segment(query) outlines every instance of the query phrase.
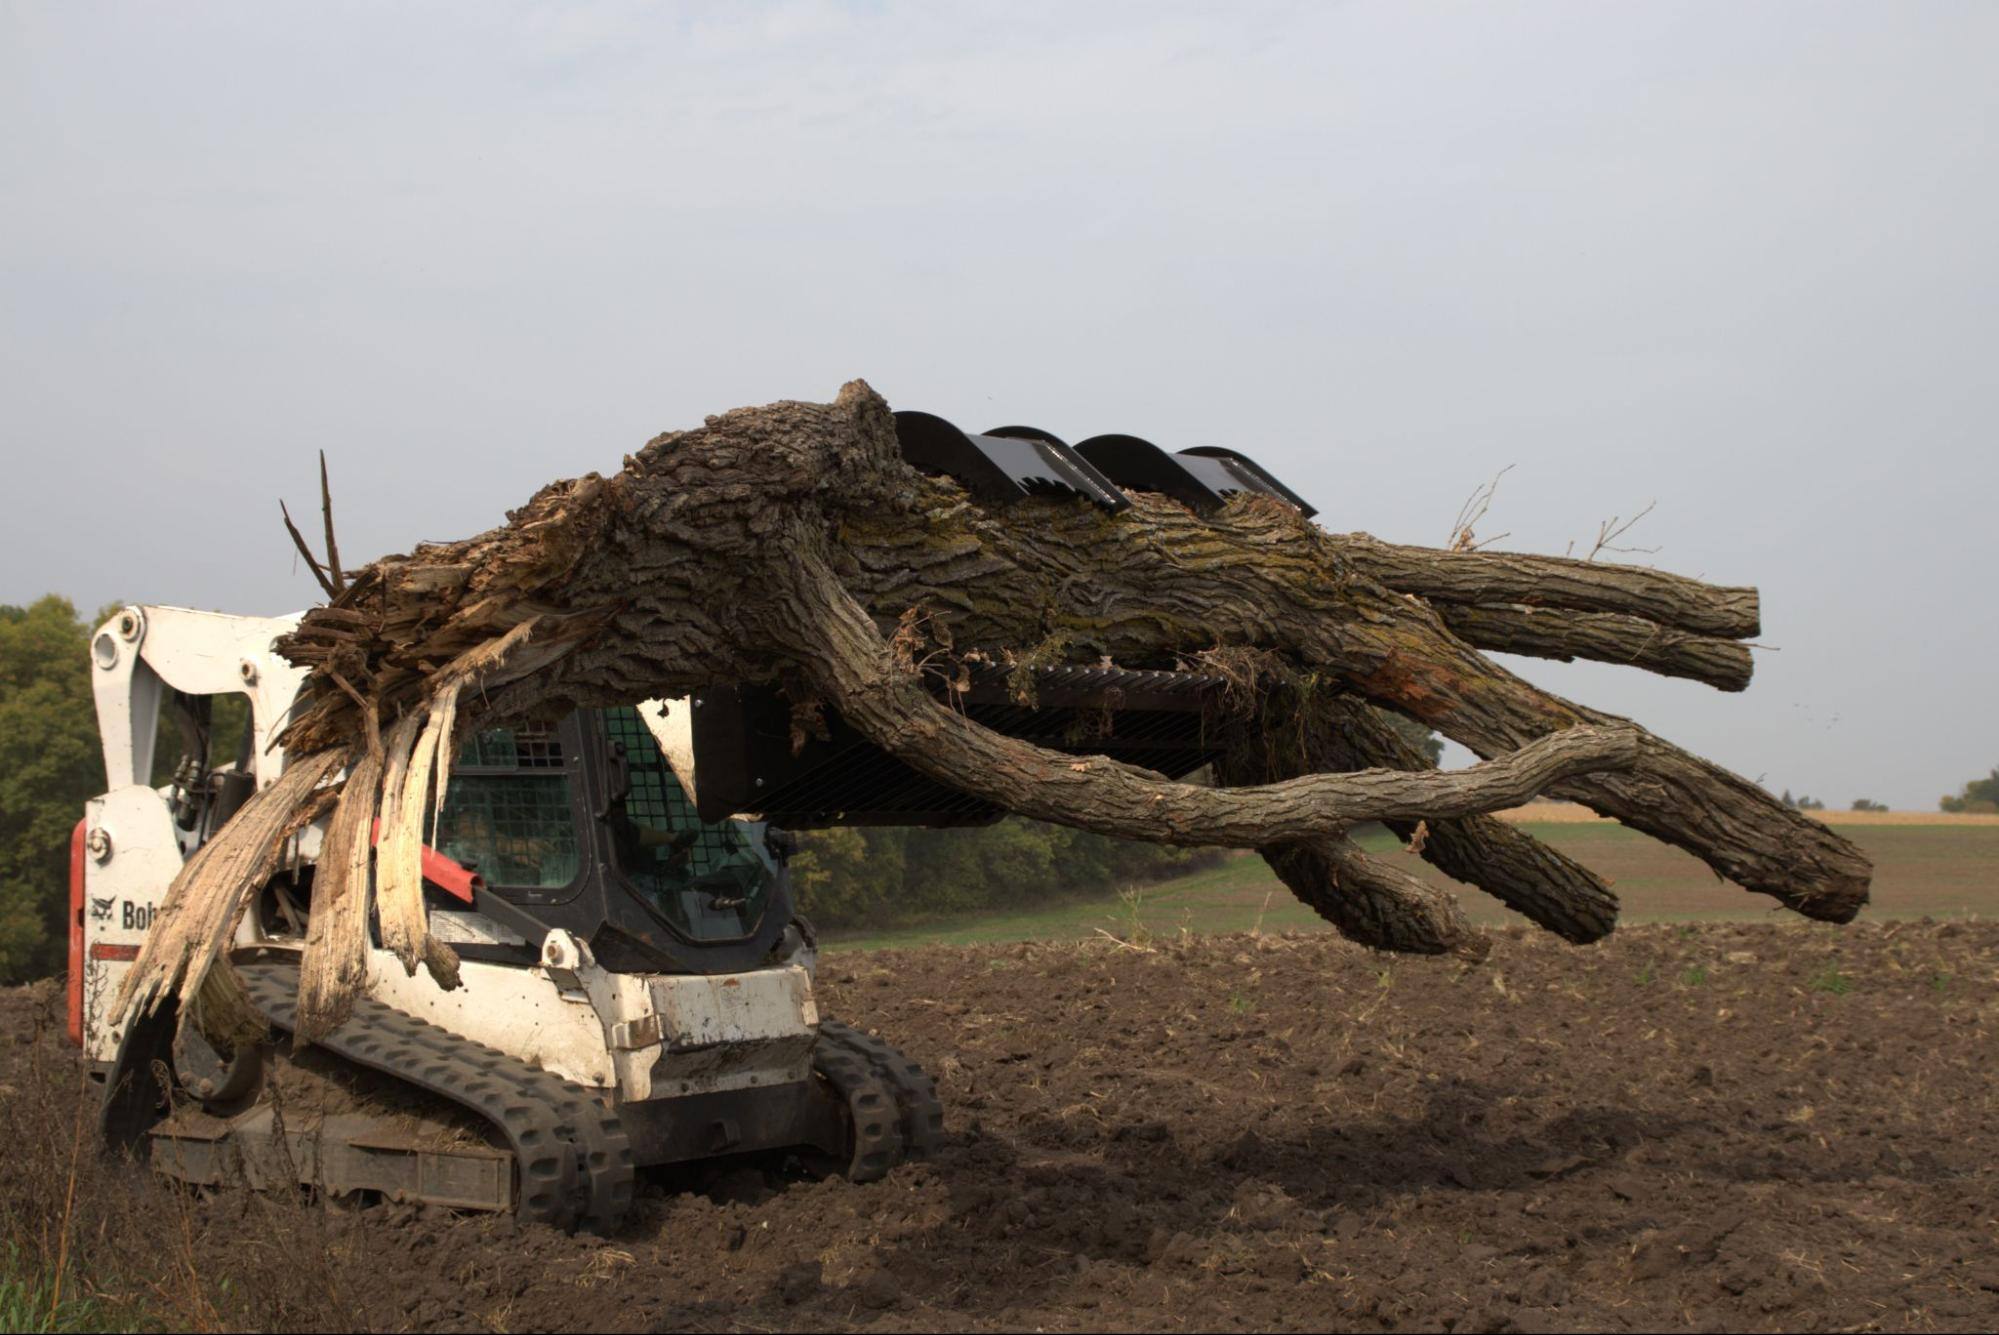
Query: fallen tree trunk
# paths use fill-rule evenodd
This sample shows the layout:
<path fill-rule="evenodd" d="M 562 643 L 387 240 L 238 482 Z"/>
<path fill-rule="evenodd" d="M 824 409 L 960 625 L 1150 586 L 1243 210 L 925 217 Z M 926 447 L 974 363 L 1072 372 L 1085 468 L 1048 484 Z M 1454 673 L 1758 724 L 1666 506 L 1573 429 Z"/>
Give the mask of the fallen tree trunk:
<path fill-rule="evenodd" d="M 959 484 L 904 463 L 888 406 L 858 381 L 831 404 L 784 403 L 732 412 L 651 442 L 614 474 L 545 486 L 497 530 L 364 566 L 280 646 L 312 675 L 283 742 L 294 756 L 357 755 L 370 736 L 392 738 L 379 772 L 406 776 L 400 796 L 382 791 L 382 846 L 406 862 L 426 764 L 450 757 L 455 728 L 594 705 L 679 697 L 722 682 L 779 683 L 801 712 L 833 707 L 863 736 L 925 775 L 1025 814 L 1131 838 L 1262 848 L 1294 890 L 1362 938 L 1395 949 L 1479 951 L 1476 936 L 1420 882 L 1359 852 L 1343 834 L 1356 821 L 1427 822 L 1426 857 L 1576 941 L 1608 931 L 1616 903 L 1586 870 L 1480 815 L 1552 788 L 1691 851 L 1723 874 L 1811 916 L 1844 922 L 1865 902 L 1869 866 L 1850 844 L 1746 782 L 1636 727 L 1542 692 L 1483 657 L 1476 646 L 1630 663 L 1735 687 L 1749 665 L 1735 637 L 1756 633 L 1757 595 L 1655 572 L 1578 561 L 1413 549 L 1320 530 L 1283 502 L 1250 494 L 1209 512 L 1142 491 L 1118 514 L 1069 496 L 980 504 Z M 1112 761 L 1044 750 L 969 722 L 938 689 L 972 663 L 1170 667 L 1234 655 L 1244 665 L 1228 725 L 1246 737 L 1302 726 L 1318 740 L 1206 790 Z M 1432 774 L 1389 740 L 1368 706 L 1401 712 L 1488 757 L 1486 766 Z M 451 961 L 430 952 L 400 871 L 393 902 L 379 906 L 409 968 L 423 959 L 447 982 Z M 346 966 L 321 974 L 333 1006 Z M 456 695 L 474 664 L 481 689 Z"/>

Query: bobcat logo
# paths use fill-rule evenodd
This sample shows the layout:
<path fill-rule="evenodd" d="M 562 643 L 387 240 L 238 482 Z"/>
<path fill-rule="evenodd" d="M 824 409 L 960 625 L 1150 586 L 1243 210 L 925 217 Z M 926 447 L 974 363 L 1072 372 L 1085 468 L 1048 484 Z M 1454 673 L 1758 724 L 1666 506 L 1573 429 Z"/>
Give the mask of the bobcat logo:
<path fill-rule="evenodd" d="M 116 896 L 104 898 L 91 897 L 91 908 L 93 920 L 101 922 L 107 922 L 111 919 Z"/>

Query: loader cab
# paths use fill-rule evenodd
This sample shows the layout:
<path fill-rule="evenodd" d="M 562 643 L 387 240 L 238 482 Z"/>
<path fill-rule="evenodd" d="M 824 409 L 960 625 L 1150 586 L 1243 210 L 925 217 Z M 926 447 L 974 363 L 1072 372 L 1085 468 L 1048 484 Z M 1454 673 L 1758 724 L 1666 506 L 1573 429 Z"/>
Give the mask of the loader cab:
<path fill-rule="evenodd" d="M 600 963 L 616 972 L 729 973 L 754 968 L 768 957 L 792 917 L 788 882 L 772 831 L 761 821 L 701 819 L 647 718 L 635 707 L 579 710 L 554 727 L 520 726 L 483 730 L 465 742 L 452 772 L 433 835 L 437 851 L 483 878 L 483 910 L 527 941 L 537 942 L 549 929 L 564 928 L 588 942 Z"/>

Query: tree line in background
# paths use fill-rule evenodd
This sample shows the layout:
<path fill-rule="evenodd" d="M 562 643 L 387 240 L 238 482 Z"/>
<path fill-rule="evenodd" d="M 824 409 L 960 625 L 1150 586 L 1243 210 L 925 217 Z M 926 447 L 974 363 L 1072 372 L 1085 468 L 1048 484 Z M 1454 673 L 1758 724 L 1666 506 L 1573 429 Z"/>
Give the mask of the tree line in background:
<path fill-rule="evenodd" d="M 893 927 L 953 913 L 1041 904 L 1169 878 L 1220 862 L 1226 854 L 1215 848 L 1181 848 L 1102 836 L 1069 827 L 1010 817 L 988 826 L 929 829 L 902 827 L 852 827 L 802 832 L 791 865 L 793 890 L 801 910 L 819 927 Z M 1393 722 L 1409 742 L 1436 762 L 1444 747 L 1435 733 L 1398 717 Z"/>
<path fill-rule="evenodd" d="M 1004 907 L 1029 907 L 1106 889 L 1164 879 L 1219 862 L 1223 853 L 1213 848 L 1188 849 L 1111 838 L 1064 826 L 1008 817 L 990 826 L 931 829 L 900 827 L 845 827 L 799 833 L 799 850 L 790 861 L 793 891 L 800 909 L 819 927 L 884 927 L 902 925 L 945 914 Z"/>
<path fill-rule="evenodd" d="M 104 792 L 106 776 L 95 710 L 88 653 L 90 632 L 117 612 L 118 604 L 100 610 L 88 623 L 79 619 L 71 601 L 50 594 L 26 607 L 0 605 L 0 984 L 13 984 L 61 972 L 66 966 L 69 843 L 87 800 Z M 182 737 L 168 710 L 161 711 L 150 783 L 157 788 L 169 784 L 183 752 Z M 237 696 L 216 699 L 213 729 L 216 737 L 238 736 L 247 724 L 248 700 Z"/>
<path fill-rule="evenodd" d="M 14 983 L 59 972 L 64 966 L 69 840 L 86 800 L 104 790 L 105 774 L 92 699 L 88 653 L 88 630 L 68 600 L 51 594 L 26 607 L 0 606 L 0 982 Z"/>
<path fill-rule="evenodd" d="M 1999 813 L 1999 767 L 1995 767 L 1988 776 L 1968 782 L 1956 796 L 1944 796 L 1939 803 L 1942 811 L 1954 813 Z"/>
<path fill-rule="evenodd" d="M 11 984 L 56 973 L 65 967 L 68 841 L 86 800 L 102 791 L 105 779 L 91 690 L 87 637 L 110 609 L 86 624 L 67 599 L 51 594 L 26 607 L 0 605 L 0 983 Z M 800 907 L 822 925 L 883 927 L 966 910 L 1027 905 L 1173 876 L 1219 859 L 1216 852 L 1112 839 L 1067 827 L 1009 818 L 991 826 L 959 829 L 849 828 L 803 833 L 792 866 Z M 1946 812 L 1999 812 L 1999 768 L 1940 802 Z M 1436 758 L 1443 748 L 1434 734 L 1408 723 L 1408 737 Z M 161 745 L 153 782 L 164 783 L 177 746 Z M 1823 802 L 1784 795 L 1786 803 L 1822 810 Z M 1882 805 L 1860 798 L 1854 810 L 1879 810 Z"/>

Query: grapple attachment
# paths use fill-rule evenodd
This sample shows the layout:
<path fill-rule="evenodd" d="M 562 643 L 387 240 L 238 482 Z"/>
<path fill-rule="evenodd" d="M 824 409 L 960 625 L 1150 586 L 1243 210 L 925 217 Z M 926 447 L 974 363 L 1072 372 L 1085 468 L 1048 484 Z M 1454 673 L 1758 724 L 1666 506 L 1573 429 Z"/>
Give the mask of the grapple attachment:
<path fill-rule="evenodd" d="M 968 434 L 941 417 L 914 410 L 894 414 L 902 455 L 917 469 L 954 478 L 983 501 L 1003 502 L 1030 495 L 1078 495 L 1115 513 L 1130 506 L 1122 487 L 1168 495 L 1200 513 L 1212 512 L 1236 494 L 1262 494 L 1281 500 L 1309 519 L 1317 510 L 1248 457 L 1225 447 L 1203 446 L 1172 453 L 1139 437 L 1120 434 L 1099 435 L 1072 447 L 1052 433 L 1031 426 L 1007 425 L 979 434 Z"/>
<path fill-rule="evenodd" d="M 747 685 L 709 690 L 690 701 L 699 811 L 704 820 L 721 820 L 737 812 L 755 812 L 785 828 L 809 828 L 833 825 L 979 825 L 999 819 L 1003 810 L 985 799 L 936 783 L 864 739 L 832 710 L 826 710 L 823 735 L 797 736 L 788 702 L 772 687 Z M 953 694 L 954 707 L 975 723 L 1049 748 L 1079 754 L 1102 754 L 1179 779 L 1218 758 L 1220 742 L 1209 715 L 1227 688 L 1222 677 L 1198 672 L 1067 666 L 1031 669 L 1032 693 L 1024 700 L 1009 673 L 990 665 L 973 670 L 968 687 Z"/>

